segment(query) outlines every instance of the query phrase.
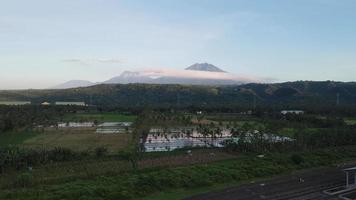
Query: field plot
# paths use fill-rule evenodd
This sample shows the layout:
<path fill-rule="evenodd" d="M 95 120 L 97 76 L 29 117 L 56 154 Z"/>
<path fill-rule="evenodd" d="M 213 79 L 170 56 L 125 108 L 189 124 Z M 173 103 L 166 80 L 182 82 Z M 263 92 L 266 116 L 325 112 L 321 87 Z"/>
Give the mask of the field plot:
<path fill-rule="evenodd" d="M 133 115 L 127 115 L 111 113 L 105 113 L 101 114 L 76 114 L 66 115 L 63 120 L 65 122 L 87 121 L 93 121 L 95 120 L 101 122 L 115 122 L 119 121 L 126 122 L 133 122 L 136 120 L 137 116 Z"/>
<path fill-rule="evenodd" d="M 117 159 L 117 157 L 109 157 L 111 158 L 93 159 L 89 160 L 73 161 L 49 164 L 40 166 L 35 166 L 32 174 L 34 178 L 33 180 L 33 184 L 42 184 L 46 185 L 57 184 L 60 182 L 65 182 L 69 180 L 99 176 L 112 175 L 116 176 L 119 174 L 124 174 L 129 172 L 132 168 L 131 164 L 127 161 Z M 192 155 L 187 155 L 184 151 L 175 153 L 178 155 L 172 155 L 163 153 L 156 153 L 150 154 L 138 162 L 138 166 L 140 170 L 152 168 L 162 168 L 182 166 L 189 166 L 195 164 L 201 164 L 236 158 L 237 156 L 230 155 L 220 151 L 211 149 L 203 149 L 199 150 L 192 150 Z M 0 188 L 8 187 L 9 183 L 15 184 L 14 178 L 17 172 L 15 171 L 9 171 L 9 172 L 0 176 Z"/>
<path fill-rule="evenodd" d="M 356 118 L 349 118 L 344 120 L 347 125 L 356 125 Z"/>
<path fill-rule="evenodd" d="M 21 144 L 25 141 L 39 134 L 35 133 L 23 132 L 18 132 L 20 133 L 4 133 L 0 134 L 0 147 L 2 146 L 17 145 Z"/>
<path fill-rule="evenodd" d="M 72 133 L 54 132 L 52 133 L 48 133 L 40 134 L 27 140 L 23 142 L 22 146 L 33 148 L 47 148 L 62 147 L 71 149 L 77 151 L 91 151 L 98 147 L 106 147 L 110 152 L 114 152 L 126 148 L 129 143 L 130 139 L 130 135 L 126 134 L 97 134 L 93 132 L 80 132 Z"/>

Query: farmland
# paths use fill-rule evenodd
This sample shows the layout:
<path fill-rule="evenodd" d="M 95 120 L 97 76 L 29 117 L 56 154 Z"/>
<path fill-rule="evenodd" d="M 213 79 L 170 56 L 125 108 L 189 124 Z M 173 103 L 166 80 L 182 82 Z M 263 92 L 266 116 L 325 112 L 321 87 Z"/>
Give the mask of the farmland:
<path fill-rule="evenodd" d="M 56 128 L 52 125 L 48 125 L 44 127 L 41 124 L 41 128 L 35 127 L 34 130 L 24 131 L 13 131 L 1 134 L 0 135 L 0 146 L 6 146 L 11 145 L 31 149 L 49 149 L 59 147 L 67 148 L 74 151 L 93 151 L 99 147 L 105 147 L 110 152 L 115 152 L 127 148 L 131 140 L 131 135 L 125 133 L 123 134 L 97 134 L 95 127 L 77 128 Z M 99 114 L 83 113 L 77 114 L 66 114 L 62 121 L 59 117 L 55 117 L 53 120 L 56 125 L 59 122 L 90 122 L 97 121 L 98 123 L 103 122 L 114 122 L 118 121 L 129 122 L 133 122 L 137 119 L 135 115 L 127 115 L 115 113 L 101 113 Z"/>
<path fill-rule="evenodd" d="M 288 173 L 292 171 L 304 168 L 321 166 L 346 161 L 355 156 L 356 147 L 342 148 L 316 151 L 315 153 L 307 152 L 303 152 L 299 154 L 303 159 L 303 163 L 297 163 L 292 160 L 290 153 L 276 154 L 269 154 L 264 158 L 257 158 L 255 154 L 241 156 L 218 162 L 214 161 L 209 164 L 182 164 L 179 167 L 173 166 L 169 169 L 156 166 L 154 170 L 142 168 L 136 173 L 130 170 L 130 165 L 125 161 L 104 159 L 100 161 L 73 162 L 35 167 L 30 179 L 26 183 L 25 187 L 19 186 L 16 179 L 12 179 L 11 172 L 1 177 L 1 182 L 2 193 L 0 193 L 0 198 L 7 199 L 51 199 L 76 199 L 80 198 L 111 199 L 134 199 L 138 198 L 159 192 L 169 191 L 173 189 L 181 189 L 181 191 L 188 191 L 201 188 L 211 189 L 223 183 L 227 186 L 228 184 L 235 185 L 240 182 L 257 178 L 263 178 L 282 173 Z M 9 185 L 15 185 L 15 188 L 23 188 L 15 192 Z M 39 193 L 38 188 L 42 188 Z M 162 157 L 164 160 L 169 158 Z"/>
<path fill-rule="evenodd" d="M 131 140 L 131 136 L 128 134 L 96 134 L 94 129 L 87 129 L 85 130 L 54 130 L 42 132 L 15 132 L 3 134 L 0 134 L 0 146 L 6 146 L 10 145 L 17 146 L 30 149 L 51 149 L 57 147 L 61 147 L 70 149 L 74 151 L 86 151 L 93 152 L 96 148 L 101 147 L 107 148 L 109 152 L 116 152 L 123 149 L 127 148 Z"/>
<path fill-rule="evenodd" d="M 25 132 L 15 132 L 0 134 L 0 148 L 1 146 L 16 145 L 20 145 L 25 141 L 29 139 L 37 136 L 37 133 L 31 132 L 27 132 L 23 131 Z"/>
<path fill-rule="evenodd" d="M 326 116 L 322 118 L 307 114 L 300 116 L 269 115 L 263 116 L 245 112 L 236 114 L 181 112 L 144 111 L 138 116 L 116 112 L 71 111 L 53 110 L 51 115 L 44 119 L 38 118 L 46 123 L 33 123 L 26 126 L 27 131 L 15 129 L 0 135 L 0 139 L 5 138 L 0 146 L 0 156 L 7 160 L 0 164 L 2 173 L 0 177 L 0 199 L 95 199 L 179 199 L 202 192 L 238 185 L 243 183 L 299 170 L 354 160 L 356 140 L 353 127 L 331 116 Z M 119 121 L 135 122 L 130 132 L 101 134 L 95 131 L 104 122 L 116 122 Z M 147 142 L 155 146 L 154 138 L 164 140 L 166 145 L 171 141 L 177 141 L 174 151 L 156 152 L 145 152 Z M 182 136 L 183 132 L 204 144 L 200 146 L 190 146 L 186 141 L 182 147 L 180 139 L 188 139 Z M 225 142 L 214 147 L 208 143 L 220 138 L 227 137 Z M 288 140 L 269 140 L 276 135 L 288 136 Z M 152 135 L 151 130 L 161 130 Z M 85 127 L 79 126 L 94 121 Z M 239 140 L 232 140 L 233 136 Z M 143 143 L 147 138 L 151 138 Z"/>
<path fill-rule="evenodd" d="M 347 118 L 346 120 L 345 118 L 345 123 L 349 125 L 356 125 L 356 118 Z"/>
<path fill-rule="evenodd" d="M 81 132 L 79 131 L 68 133 L 57 131 L 51 132 L 42 133 L 23 141 L 20 145 L 27 148 L 48 148 L 61 147 L 70 149 L 76 151 L 94 151 L 98 147 L 105 147 L 111 152 L 116 152 L 120 150 L 125 149 L 130 142 L 130 136 L 127 134 L 96 134 L 93 130 L 92 132 L 86 131 Z"/>
<path fill-rule="evenodd" d="M 132 122 L 136 120 L 137 116 L 133 115 L 127 115 L 115 113 L 108 113 L 92 114 L 84 113 L 82 114 L 68 114 L 64 116 L 63 121 L 64 122 L 69 122 L 88 121 L 108 122 L 122 121 L 127 122 Z"/>

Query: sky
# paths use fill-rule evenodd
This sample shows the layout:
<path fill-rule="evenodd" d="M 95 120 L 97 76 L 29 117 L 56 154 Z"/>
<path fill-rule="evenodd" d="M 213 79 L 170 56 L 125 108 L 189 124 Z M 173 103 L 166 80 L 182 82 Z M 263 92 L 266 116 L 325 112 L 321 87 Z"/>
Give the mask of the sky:
<path fill-rule="evenodd" d="M 72 79 L 90 80 L 96 82 L 107 80 L 126 70 L 156 69 L 175 70 L 183 69 L 195 63 L 208 62 L 239 76 L 259 77 L 263 80 L 273 80 L 277 82 L 301 80 L 321 80 L 356 81 L 356 0 L 30 0 L 0 0 L 0 89 L 47 88 Z"/>

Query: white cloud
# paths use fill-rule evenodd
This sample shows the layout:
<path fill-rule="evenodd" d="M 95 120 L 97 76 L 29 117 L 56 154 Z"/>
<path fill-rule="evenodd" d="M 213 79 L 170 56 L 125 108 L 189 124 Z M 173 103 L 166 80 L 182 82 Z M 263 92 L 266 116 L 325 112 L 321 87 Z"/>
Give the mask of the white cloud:
<path fill-rule="evenodd" d="M 72 58 L 68 59 L 63 59 L 62 62 L 71 63 L 77 63 L 83 65 L 103 64 L 119 64 L 124 63 L 123 60 L 117 59 L 83 59 Z"/>
<path fill-rule="evenodd" d="M 146 69 L 148 68 L 137 71 L 141 76 L 147 76 L 152 78 L 165 77 L 177 77 L 182 78 L 203 79 L 207 79 L 226 80 L 230 80 L 248 83 L 255 82 L 270 82 L 271 80 L 272 79 L 264 78 L 260 78 L 247 75 L 237 75 L 229 73 L 217 72 L 194 71 L 192 70 L 184 70 L 166 69 L 154 68 Z"/>

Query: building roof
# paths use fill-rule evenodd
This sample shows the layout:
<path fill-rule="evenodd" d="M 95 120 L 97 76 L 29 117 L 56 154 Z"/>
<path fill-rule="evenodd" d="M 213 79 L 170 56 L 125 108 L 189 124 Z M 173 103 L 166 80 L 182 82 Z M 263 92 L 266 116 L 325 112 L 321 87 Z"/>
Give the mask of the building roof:
<path fill-rule="evenodd" d="M 356 167 L 353 167 L 349 168 L 343 169 L 343 171 L 356 171 Z"/>
<path fill-rule="evenodd" d="M 85 105 L 85 102 L 55 102 L 56 105 Z"/>

